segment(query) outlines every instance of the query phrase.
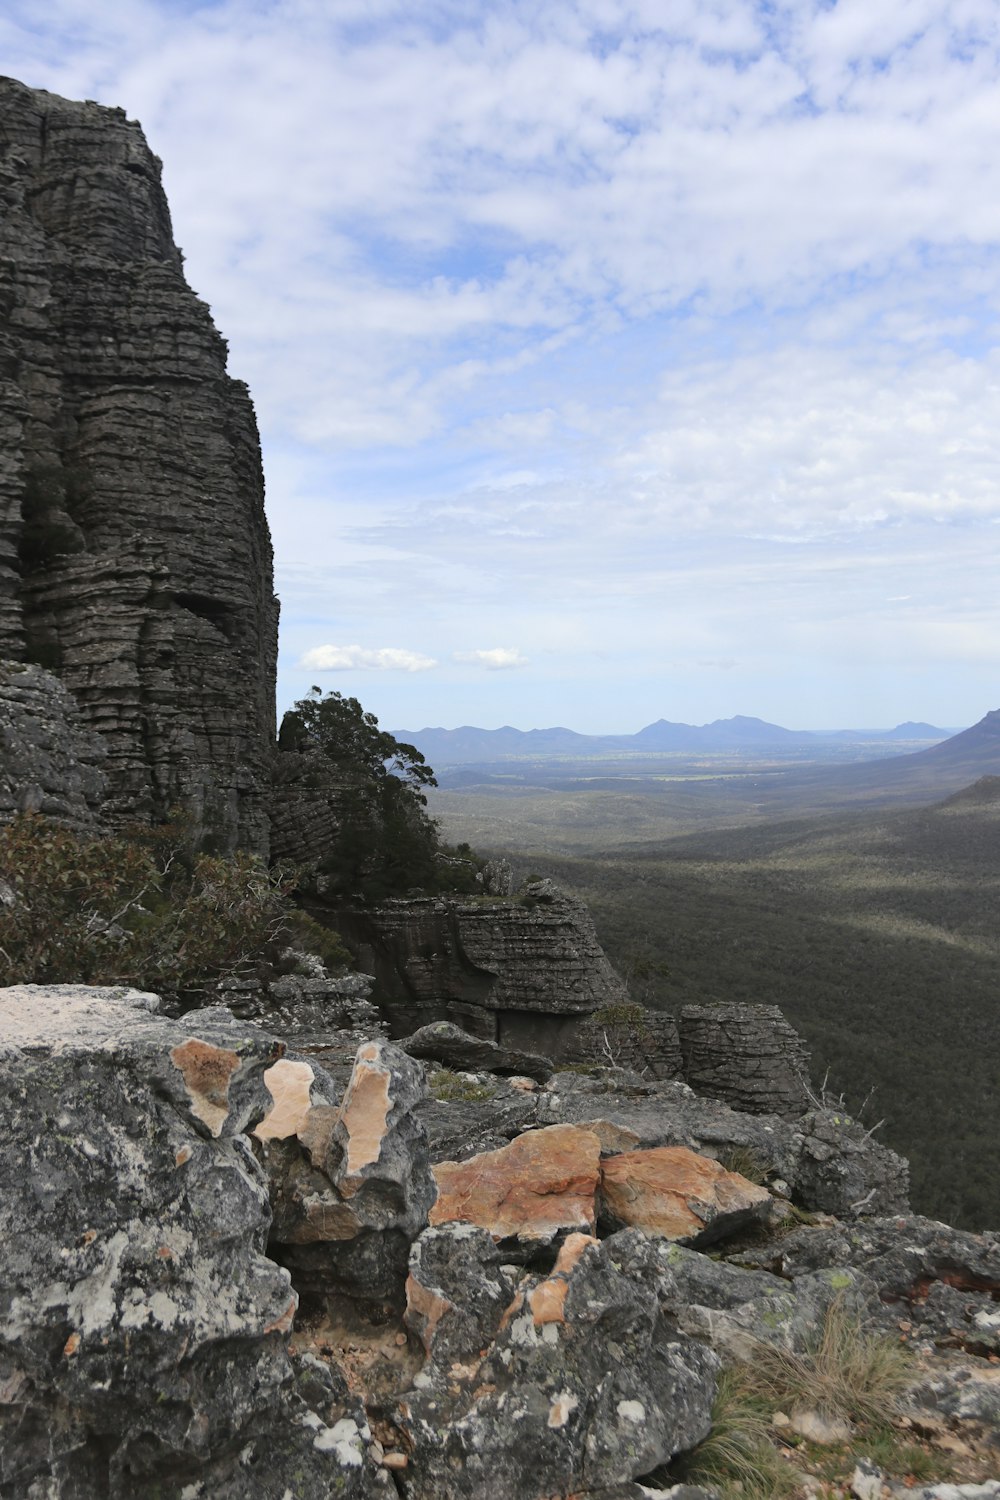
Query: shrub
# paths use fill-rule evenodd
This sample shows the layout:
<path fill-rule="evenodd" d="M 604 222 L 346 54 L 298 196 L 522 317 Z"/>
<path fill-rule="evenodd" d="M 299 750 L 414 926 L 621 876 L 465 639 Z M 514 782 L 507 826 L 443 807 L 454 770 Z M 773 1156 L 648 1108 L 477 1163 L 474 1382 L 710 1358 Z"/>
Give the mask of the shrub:
<path fill-rule="evenodd" d="M 177 822 L 115 839 L 81 835 L 36 815 L 25 815 L 0 829 L 0 877 L 11 889 L 14 901 L 0 910 L 0 983 L 70 982 L 128 984 L 190 999 L 225 975 L 253 970 L 291 939 L 290 875 L 269 872 L 258 859 L 245 853 L 226 857 L 194 854 L 183 826 Z"/>

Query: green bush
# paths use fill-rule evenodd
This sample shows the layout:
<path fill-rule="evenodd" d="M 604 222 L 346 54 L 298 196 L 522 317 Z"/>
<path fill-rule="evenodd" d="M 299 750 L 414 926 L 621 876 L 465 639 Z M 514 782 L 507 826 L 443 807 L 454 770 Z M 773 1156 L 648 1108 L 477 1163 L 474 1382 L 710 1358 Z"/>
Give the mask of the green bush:
<path fill-rule="evenodd" d="M 244 853 L 225 857 L 194 854 L 183 826 L 176 823 L 111 839 L 78 834 L 37 815 L 25 815 L 0 828 L 0 878 L 10 889 L 14 900 L 0 909 L 0 983 L 121 983 L 193 1000 L 225 975 L 253 972 L 293 938 L 289 874 L 269 872 L 257 858 Z"/>

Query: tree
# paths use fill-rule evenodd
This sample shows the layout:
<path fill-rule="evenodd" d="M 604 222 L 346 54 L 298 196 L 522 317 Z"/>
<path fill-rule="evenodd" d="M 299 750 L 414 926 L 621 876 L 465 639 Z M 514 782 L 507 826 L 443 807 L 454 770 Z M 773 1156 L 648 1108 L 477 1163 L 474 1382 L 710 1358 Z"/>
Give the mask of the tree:
<path fill-rule="evenodd" d="M 283 717 L 278 743 L 283 750 L 317 750 L 342 771 L 344 779 L 344 815 L 337 844 L 323 864 L 323 871 L 334 890 L 346 895 L 356 891 L 375 899 L 415 887 L 433 888 L 438 882 L 437 857 L 439 846 L 437 824 L 427 815 L 424 788 L 438 783 L 420 751 L 379 728 L 376 716 L 364 710 L 358 699 L 334 691 L 324 696 L 316 686 Z"/>

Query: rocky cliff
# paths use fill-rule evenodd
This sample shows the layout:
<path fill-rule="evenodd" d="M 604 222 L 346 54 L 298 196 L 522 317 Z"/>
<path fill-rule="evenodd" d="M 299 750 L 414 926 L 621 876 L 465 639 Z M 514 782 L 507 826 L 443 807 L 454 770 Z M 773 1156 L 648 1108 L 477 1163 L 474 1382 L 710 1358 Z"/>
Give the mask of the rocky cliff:
<path fill-rule="evenodd" d="M 106 747 L 107 821 L 152 820 L 183 803 L 218 847 L 267 848 L 266 788 L 274 727 L 276 616 L 256 424 L 246 387 L 226 374 L 226 345 L 184 277 L 156 159 L 137 124 L 115 109 L 70 102 L 4 78 L 0 86 L 0 656 L 53 671 L 75 699 L 83 726 L 97 731 Z"/>
<path fill-rule="evenodd" d="M 546 880 L 527 885 L 517 898 L 444 896 L 389 901 L 371 908 L 356 908 L 338 916 L 338 925 L 358 952 L 360 965 L 376 974 L 378 998 L 386 1002 L 396 1036 L 435 1020 L 453 1020 L 474 1035 L 511 1047 L 545 1051 L 556 1057 L 573 1056 L 582 1025 L 595 1010 L 627 1002 L 627 991 L 600 948 L 586 904 Z"/>

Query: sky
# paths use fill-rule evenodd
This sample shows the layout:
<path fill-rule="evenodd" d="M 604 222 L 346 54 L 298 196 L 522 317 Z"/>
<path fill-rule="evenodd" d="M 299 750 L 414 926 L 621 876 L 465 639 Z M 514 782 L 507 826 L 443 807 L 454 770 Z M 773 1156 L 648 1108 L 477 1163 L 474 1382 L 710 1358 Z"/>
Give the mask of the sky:
<path fill-rule="evenodd" d="M 885 727 L 911 719 L 960 728 L 1000 705 L 1000 9 L 993 0 L 226 0 L 5 1 L 0 10 L 0 71 L 63 95 L 124 107 L 159 155 L 188 278 L 230 343 L 230 372 L 250 385 L 260 427 L 281 614 L 279 711 L 316 685 L 357 697 L 391 730 L 475 724 L 629 733 L 658 718 L 694 723 L 748 713 L 794 728 Z"/>

